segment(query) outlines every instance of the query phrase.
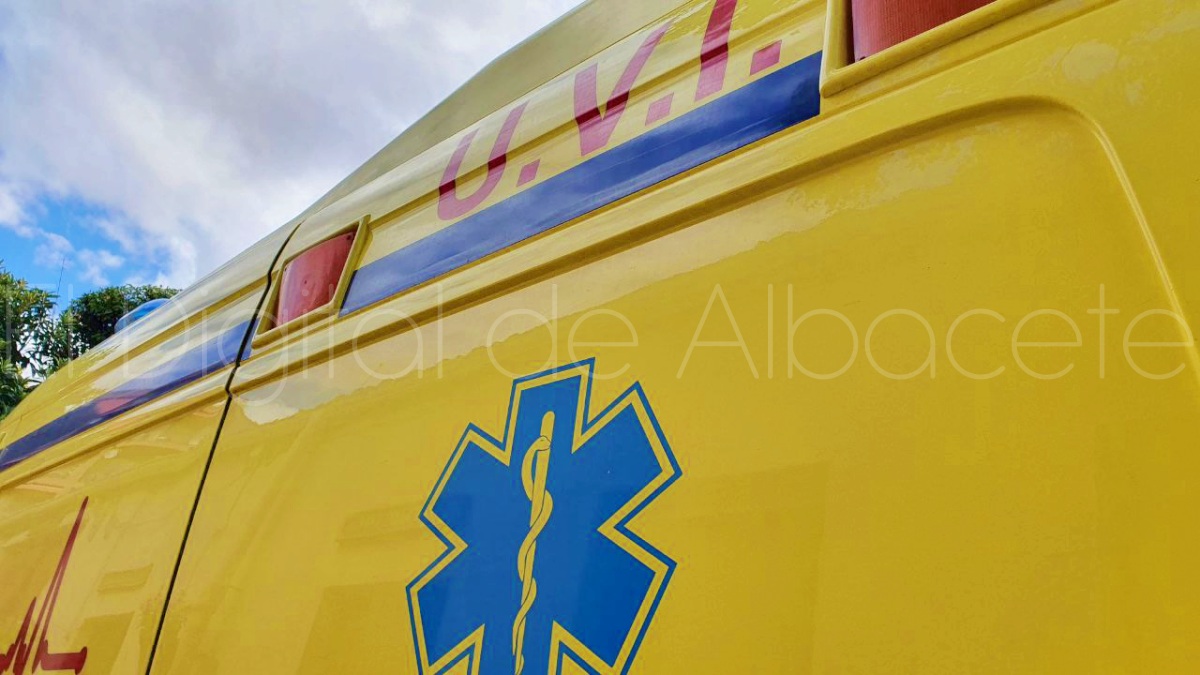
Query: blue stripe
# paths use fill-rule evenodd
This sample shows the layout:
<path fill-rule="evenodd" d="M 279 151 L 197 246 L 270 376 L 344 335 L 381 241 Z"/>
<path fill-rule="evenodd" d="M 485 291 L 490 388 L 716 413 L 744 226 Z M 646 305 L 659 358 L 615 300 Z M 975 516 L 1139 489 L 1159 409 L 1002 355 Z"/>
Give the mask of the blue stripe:
<path fill-rule="evenodd" d="M 821 54 L 817 53 L 777 71 L 499 203 L 375 261 L 354 273 L 341 314 L 345 315 L 425 283 L 607 205 L 818 115 L 820 110 L 819 77 Z"/>
<path fill-rule="evenodd" d="M 738 149 L 819 115 L 820 52 L 771 74 L 463 220 L 376 261 L 355 272 L 341 314 L 347 314 L 420 285 Z M 8 467 L 234 363 L 251 322 L 246 322 L 168 363 L 149 372 L 52 421 L 0 450 L 0 471 Z"/>
<path fill-rule="evenodd" d="M 251 322 L 244 322 L 225 333 L 158 367 L 59 417 L 9 445 L 0 452 L 0 471 L 144 404 L 196 381 L 235 362 Z"/>

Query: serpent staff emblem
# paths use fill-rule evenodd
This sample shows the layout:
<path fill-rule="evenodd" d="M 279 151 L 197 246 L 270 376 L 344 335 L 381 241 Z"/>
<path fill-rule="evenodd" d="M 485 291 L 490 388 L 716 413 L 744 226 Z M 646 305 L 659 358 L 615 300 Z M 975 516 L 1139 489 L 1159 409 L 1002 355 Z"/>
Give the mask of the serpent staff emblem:
<path fill-rule="evenodd" d="M 513 652 L 515 659 L 515 675 L 521 675 L 524 668 L 523 644 L 527 618 L 537 597 L 537 583 L 534 577 L 534 564 L 538 537 L 547 525 L 553 508 L 553 498 L 546 489 L 555 415 L 549 411 L 543 418 L 540 436 L 527 451 L 522 466 L 522 480 L 524 489 L 531 502 L 530 529 L 522 543 L 518 555 L 518 575 L 522 582 L 522 599 L 513 627 Z"/>

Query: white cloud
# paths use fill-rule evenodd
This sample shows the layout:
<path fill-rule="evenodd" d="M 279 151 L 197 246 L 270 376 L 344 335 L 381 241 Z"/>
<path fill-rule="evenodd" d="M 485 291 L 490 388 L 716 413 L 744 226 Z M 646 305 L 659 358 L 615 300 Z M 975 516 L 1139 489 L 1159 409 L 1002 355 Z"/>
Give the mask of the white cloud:
<path fill-rule="evenodd" d="M 33 235 L 33 229 L 25 223 L 25 213 L 17 194 L 15 186 L 0 181 L 0 228 L 8 229 L 23 237 L 29 237 Z"/>
<path fill-rule="evenodd" d="M 139 228 L 126 218 L 111 215 L 90 219 L 86 224 L 91 227 L 119 246 L 122 251 L 131 254 L 152 247 L 152 243 L 145 241 L 145 237 L 139 237 Z"/>
<path fill-rule="evenodd" d="M 134 274 L 118 282 L 122 284 L 140 286 L 145 285 L 170 286 L 170 281 L 165 275 L 161 274 L 152 277 L 139 274 Z"/>
<path fill-rule="evenodd" d="M 35 233 L 44 240 L 34 249 L 34 263 L 40 266 L 57 270 L 66 266 L 70 263 L 74 248 L 68 239 L 55 233 L 42 231 Z"/>
<path fill-rule="evenodd" d="M 127 258 L 168 270 L 165 280 L 176 285 L 189 283 L 297 214 L 490 60 L 576 4 L 576 0 L 369 0 L 294 3 L 290 0 L 228 1 L 219 6 L 185 0 L 82 2 L 66 0 L 8 0 L 0 9 L 0 177 L 0 225 L 30 235 L 27 206 L 40 195 L 70 196 L 108 208 L 116 215 L 95 224 Z M 112 266 L 96 265 L 96 278 L 107 278 Z"/>
<path fill-rule="evenodd" d="M 86 282 L 99 286 L 105 286 L 109 284 L 108 271 L 121 267 L 125 263 L 123 258 L 106 250 L 85 249 L 78 252 L 76 259 L 80 267 L 78 276 Z"/>

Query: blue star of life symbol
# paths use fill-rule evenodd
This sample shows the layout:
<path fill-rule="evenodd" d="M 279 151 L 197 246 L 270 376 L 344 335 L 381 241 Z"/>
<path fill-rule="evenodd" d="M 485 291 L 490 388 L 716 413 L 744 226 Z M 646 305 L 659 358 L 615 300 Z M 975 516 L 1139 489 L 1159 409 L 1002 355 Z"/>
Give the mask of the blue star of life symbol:
<path fill-rule="evenodd" d="M 627 528 L 628 523 L 682 474 L 640 385 L 635 384 L 593 418 L 589 411 L 593 362 L 589 360 L 517 380 L 513 387 L 503 441 L 470 424 L 422 510 L 421 520 L 443 541 L 447 550 L 407 586 L 419 671 L 431 675 L 465 667 L 470 674 L 539 675 L 561 672 L 567 663 L 592 674 L 627 673 L 667 586 L 676 563 Z"/>

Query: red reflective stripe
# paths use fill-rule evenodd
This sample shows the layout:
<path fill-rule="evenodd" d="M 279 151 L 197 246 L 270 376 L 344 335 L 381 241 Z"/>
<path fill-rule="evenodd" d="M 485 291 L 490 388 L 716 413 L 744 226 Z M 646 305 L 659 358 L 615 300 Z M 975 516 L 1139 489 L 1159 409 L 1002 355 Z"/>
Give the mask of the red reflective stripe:
<path fill-rule="evenodd" d="M 994 0 L 852 0 L 852 21 L 855 60 L 860 60 L 988 4 Z"/>
<path fill-rule="evenodd" d="M 287 264 L 283 272 L 276 313 L 276 325 L 285 324 L 326 304 L 332 300 L 355 238 L 355 233 L 347 233 L 317 245 L 301 254 Z"/>

